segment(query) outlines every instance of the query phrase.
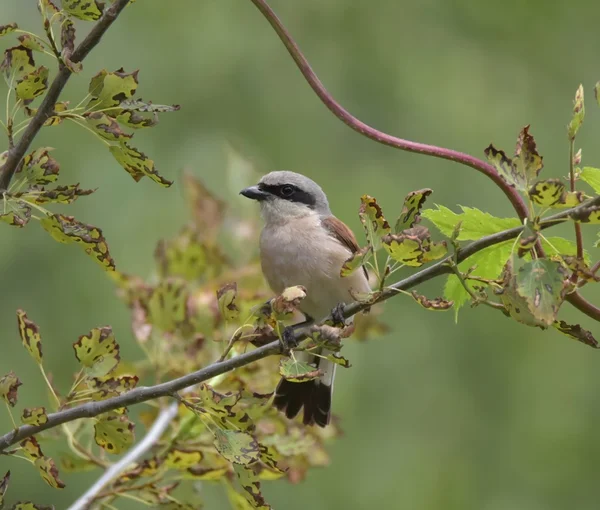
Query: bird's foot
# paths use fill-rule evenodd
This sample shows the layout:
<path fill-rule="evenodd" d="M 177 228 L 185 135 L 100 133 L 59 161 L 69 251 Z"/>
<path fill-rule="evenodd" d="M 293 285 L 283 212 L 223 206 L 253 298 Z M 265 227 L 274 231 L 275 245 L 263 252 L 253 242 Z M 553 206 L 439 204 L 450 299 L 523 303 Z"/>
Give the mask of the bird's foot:
<path fill-rule="evenodd" d="M 283 354 L 289 356 L 291 350 L 298 346 L 298 342 L 295 335 L 294 329 L 292 326 L 284 327 L 280 340 L 281 346 Z"/>
<path fill-rule="evenodd" d="M 344 302 L 340 302 L 332 309 L 331 314 L 333 326 L 338 327 L 343 327 L 346 325 L 345 318 L 343 313 L 345 306 Z"/>

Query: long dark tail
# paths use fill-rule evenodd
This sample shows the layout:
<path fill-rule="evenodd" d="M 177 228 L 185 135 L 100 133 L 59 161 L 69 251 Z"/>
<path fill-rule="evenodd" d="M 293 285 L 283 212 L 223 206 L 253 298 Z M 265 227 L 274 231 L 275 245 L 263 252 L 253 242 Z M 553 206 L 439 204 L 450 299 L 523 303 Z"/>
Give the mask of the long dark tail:
<path fill-rule="evenodd" d="M 305 382 L 291 382 L 282 378 L 275 391 L 274 404 L 277 409 L 284 412 L 287 418 L 292 419 L 304 408 L 303 422 L 306 426 L 316 424 L 323 427 L 329 424 L 331 417 L 331 407 L 333 383 L 335 372 L 335 364 L 327 360 L 310 356 L 316 361 L 317 367 L 323 371 L 323 377 Z M 296 353 L 300 355 L 304 353 Z"/>

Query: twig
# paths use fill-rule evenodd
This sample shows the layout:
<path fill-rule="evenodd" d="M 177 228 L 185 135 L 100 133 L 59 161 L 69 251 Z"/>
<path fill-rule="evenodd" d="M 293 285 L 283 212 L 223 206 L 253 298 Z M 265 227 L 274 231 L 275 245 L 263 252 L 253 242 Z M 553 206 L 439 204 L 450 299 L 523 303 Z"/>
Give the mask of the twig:
<path fill-rule="evenodd" d="M 40 425 L 24 425 L 0 437 L 0 453 L 10 446 L 37 433 L 77 419 L 94 417 L 112 410 L 167 396 L 172 396 L 175 392 L 269 356 L 281 353 L 281 345 L 273 334 L 273 342 L 223 361 L 219 361 L 190 374 L 151 387 L 139 387 L 115 397 L 100 401 L 94 401 L 48 415 L 48 421 Z M 453 273 L 448 263 L 455 255 L 450 255 L 436 263 L 390 286 L 379 295 L 376 302 L 382 302 L 398 294 L 397 290 L 406 290 L 441 275 Z M 461 249 L 456 257 L 456 262 L 459 263 L 487 247 L 515 238 L 522 232 L 524 227 L 520 226 L 485 237 L 473 242 Z M 545 229 L 561 223 L 569 216 L 579 214 L 591 207 L 600 204 L 600 197 L 597 197 L 575 208 L 566 210 L 549 217 L 541 223 L 540 228 Z M 600 321 L 600 310 L 586 301 L 579 294 L 573 293 L 566 298 L 579 304 L 578 308 L 589 306 L 589 315 Z M 348 318 L 374 304 L 355 302 L 344 307 L 343 316 Z M 295 329 L 295 338 L 299 341 L 305 338 L 308 331 L 307 326 Z M 329 317 L 320 321 L 325 322 Z"/>
<path fill-rule="evenodd" d="M 174 418 L 177 416 L 178 406 L 178 402 L 174 402 L 160 412 L 152 426 L 142 440 L 117 462 L 108 468 L 104 473 L 86 492 L 71 505 L 67 510 L 85 510 L 93 502 L 103 489 L 131 465 L 139 459 L 149 450 L 155 445 Z"/>
<path fill-rule="evenodd" d="M 36 114 L 31 120 L 18 142 L 10 149 L 5 163 L 0 169 L 0 193 L 7 190 L 11 180 L 19 164 L 33 140 L 45 122 L 52 114 L 55 104 L 72 73 L 67 67 L 62 66 L 48 90 Z M 130 0 L 117 0 L 105 12 L 102 17 L 94 26 L 90 32 L 74 51 L 70 60 L 75 63 L 81 62 L 99 42 L 104 34 L 127 5 Z"/>
<path fill-rule="evenodd" d="M 569 151 L 569 164 L 570 186 L 571 192 L 576 192 L 576 186 L 574 164 L 574 139 L 570 140 Z M 583 253 L 584 253 L 582 232 L 581 229 L 581 225 L 576 221 L 574 225 L 575 227 L 576 240 L 577 252 L 577 257 L 579 260 L 583 260 Z M 578 282 L 577 281 L 577 275 L 578 274 L 574 273 L 574 283 Z"/>

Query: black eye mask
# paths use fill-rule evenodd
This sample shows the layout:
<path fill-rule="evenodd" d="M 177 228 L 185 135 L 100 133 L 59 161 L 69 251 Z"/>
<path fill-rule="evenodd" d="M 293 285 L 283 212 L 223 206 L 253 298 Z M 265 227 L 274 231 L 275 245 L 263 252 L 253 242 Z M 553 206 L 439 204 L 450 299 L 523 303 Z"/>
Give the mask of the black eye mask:
<path fill-rule="evenodd" d="M 313 196 L 294 185 L 289 184 L 277 185 L 268 185 L 261 182 L 257 187 L 262 191 L 267 192 L 273 195 L 288 201 L 305 204 L 311 209 L 315 207 L 316 200 Z"/>

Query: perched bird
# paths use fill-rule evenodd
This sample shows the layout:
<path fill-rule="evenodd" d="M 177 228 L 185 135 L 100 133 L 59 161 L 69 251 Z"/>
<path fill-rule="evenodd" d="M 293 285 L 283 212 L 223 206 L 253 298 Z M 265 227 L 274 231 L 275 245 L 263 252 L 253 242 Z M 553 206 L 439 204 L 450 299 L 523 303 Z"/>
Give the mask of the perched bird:
<path fill-rule="evenodd" d="M 359 247 L 352 231 L 341 221 L 332 215 L 326 195 L 317 183 L 305 176 L 289 171 L 275 171 L 263 176 L 257 185 L 242 189 L 241 194 L 260 203 L 264 226 L 260 238 L 260 251 L 262 271 L 272 290 L 277 294 L 290 286 L 303 285 L 308 294 L 300 303 L 300 310 L 308 320 L 321 320 L 342 304 L 352 302 L 350 290 L 363 293 L 370 292 L 366 271 L 356 271 L 343 279 L 339 274 L 343 264 Z M 275 391 L 274 405 L 290 418 L 295 417 L 304 406 L 303 422 L 324 427 L 329 423 L 331 415 L 331 400 L 336 364 L 306 352 L 297 352 L 296 357 L 317 367 L 323 374 L 317 379 L 305 382 L 291 382 L 282 378 Z M 318 354 L 325 356 L 331 352 L 324 350 Z"/>

